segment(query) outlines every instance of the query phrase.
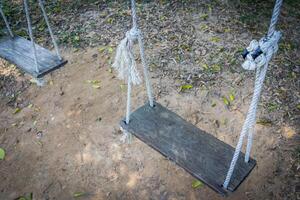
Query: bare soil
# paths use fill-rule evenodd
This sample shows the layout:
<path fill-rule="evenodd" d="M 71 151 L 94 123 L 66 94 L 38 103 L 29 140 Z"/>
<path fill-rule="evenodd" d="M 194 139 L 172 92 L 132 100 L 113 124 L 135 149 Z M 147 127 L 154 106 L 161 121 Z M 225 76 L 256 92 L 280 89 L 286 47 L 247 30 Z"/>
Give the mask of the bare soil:
<path fill-rule="evenodd" d="M 6 150 L 6 158 L 0 161 L 0 199 L 16 199 L 33 193 L 33 199 L 151 199 L 225 199 L 207 186 L 192 188 L 193 177 L 139 140 L 134 138 L 131 144 L 125 144 L 120 141 L 122 135 L 119 129 L 119 121 L 125 115 L 126 95 L 126 84 L 116 78 L 116 73 L 110 69 L 115 47 L 130 25 L 130 13 L 127 4 L 112 2 L 100 4 L 87 3 L 78 8 L 80 12 L 75 12 L 72 4 L 64 10 L 52 15 L 55 25 L 55 31 L 60 40 L 64 58 L 68 60 L 68 64 L 45 77 L 46 86 L 40 87 L 31 82 L 31 78 L 2 59 L 0 67 L 0 147 Z M 244 15 L 243 3 L 237 8 L 225 1 L 218 3 L 173 1 L 169 3 L 155 1 L 138 4 L 141 28 L 145 35 L 146 45 L 155 97 L 157 101 L 195 125 L 230 145 L 235 146 L 251 99 L 254 73 L 241 70 L 238 48 L 245 47 L 251 39 L 261 37 L 265 31 L 269 20 L 272 4 L 266 4 L 267 14 L 261 26 L 252 24 L 253 15 L 243 26 L 234 21 Z M 299 103 L 299 29 L 299 14 L 288 4 L 283 9 L 281 28 L 289 34 L 283 38 L 281 49 L 271 63 L 259 110 L 252 155 L 257 161 L 257 165 L 250 175 L 234 193 L 230 194 L 229 199 L 300 199 L 299 172 L 300 168 Z M 144 85 L 133 87 L 132 102 L 133 111 L 147 101 Z M 224 96 L 228 99 L 230 94 L 235 95 L 229 106 L 224 103 Z M 191 83 L 193 88 L 182 91 L 180 86 Z M 89 80 L 98 80 L 101 88 L 95 88 Z M 79 41 L 73 35 L 65 37 L 61 34 L 72 33 L 79 37 Z M 81 25 L 84 30 L 80 33 L 74 30 Z M 47 39 L 42 39 L 41 43 L 48 46 Z M 78 192 L 85 193 L 79 197 L 75 197 Z M 248 6 L 249 10 L 255 12 L 255 8 Z M 40 38 L 48 38 L 44 34 Z"/>

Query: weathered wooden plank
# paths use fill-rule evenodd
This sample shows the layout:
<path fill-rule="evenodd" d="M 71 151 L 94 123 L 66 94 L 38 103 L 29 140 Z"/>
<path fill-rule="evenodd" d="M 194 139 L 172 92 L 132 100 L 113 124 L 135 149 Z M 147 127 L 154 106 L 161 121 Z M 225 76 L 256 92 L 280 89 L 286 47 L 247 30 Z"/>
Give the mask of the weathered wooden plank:
<path fill-rule="evenodd" d="M 229 191 L 233 192 L 247 176 L 255 166 L 256 161 L 251 158 L 248 164 L 244 162 L 244 155 L 242 152 L 239 158 L 230 184 L 227 191 L 222 186 L 234 152 L 234 148 L 209 134 L 204 131 L 199 129 L 176 114 L 170 111 L 159 104 L 155 102 L 155 107 L 151 108 L 148 103 L 131 113 L 131 119 L 128 125 L 122 120 L 120 124 L 126 130 L 132 133 L 138 138 L 189 172 L 190 174 L 204 182 L 218 192 L 224 195 Z"/>
<path fill-rule="evenodd" d="M 24 71 L 30 74 L 35 77 L 41 77 L 50 72 L 62 66 L 68 62 L 65 60 L 59 60 L 58 57 L 48 50 L 36 44 L 36 46 L 38 61 L 39 72 L 37 73 L 35 69 L 34 55 L 31 42 L 19 36 L 15 36 L 14 38 L 8 37 L 2 38 L 0 41 L 0 57 L 7 60 L 16 65 Z"/>

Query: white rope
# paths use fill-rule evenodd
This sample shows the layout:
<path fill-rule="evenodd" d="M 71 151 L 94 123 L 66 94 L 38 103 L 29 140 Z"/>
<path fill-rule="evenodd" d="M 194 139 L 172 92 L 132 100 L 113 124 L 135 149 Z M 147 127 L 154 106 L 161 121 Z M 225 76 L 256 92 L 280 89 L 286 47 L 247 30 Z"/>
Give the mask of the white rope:
<path fill-rule="evenodd" d="M 132 84 L 137 85 L 141 83 L 141 78 L 137 69 L 135 59 L 133 53 L 133 45 L 134 43 L 137 39 L 139 34 L 139 30 L 133 27 L 130 31 L 126 32 L 126 37 L 122 40 L 121 41 L 117 48 L 115 59 L 113 65 L 112 65 L 114 69 L 118 71 L 118 78 L 125 80 L 130 78 L 132 83 Z"/>
<path fill-rule="evenodd" d="M 251 70 L 256 70 L 256 74 L 255 83 L 254 93 L 252 99 L 239 139 L 228 171 L 223 185 L 224 188 L 227 189 L 229 184 L 237 161 L 242 148 L 243 140 L 247 133 L 248 136 L 247 147 L 246 149 L 245 162 L 249 162 L 250 153 L 253 141 L 253 135 L 254 127 L 256 120 L 256 113 L 259 100 L 265 77 L 268 67 L 269 62 L 278 49 L 278 42 L 281 36 L 281 32 L 275 31 L 276 22 L 277 23 L 280 11 L 280 8 L 282 4 L 282 0 L 277 0 L 274 8 L 268 34 L 267 36 L 262 38 L 259 42 L 253 40 L 247 48 L 248 53 L 242 66 L 244 69 Z M 260 55 L 256 54 L 260 51 Z"/>
<path fill-rule="evenodd" d="M 145 57 L 144 47 L 142 34 L 140 34 L 138 38 L 140 49 L 141 61 L 142 61 L 144 77 L 145 77 L 145 81 L 147 92 L 148 97 L 150 106 L 152 107 L 154 106 L 154 102 L 152 94 L 152 89 L 151 84 L 148 73 L 148 65 L 146 60 Z"/>
<path fill-rule="evenodd" d="M 11 29 L 7 19 L 4 13 L 2 8 L 3 4 L 2 0 L 0 3 L 1 3 L 0 8 L 0 12 L 2 17 L 4 21 L 10 36 L 13 37 L 14 37 L 14 35 Z"/>
<path fill-rule="evenodd" d="M 281 32 L 276 31 L 269 37 L 267 36 L 260 39 L 260 41 L 254 40 L 251 41 L 249 46 L 246 48 L 248 52 L 248 53 L 243 64 L 242 65 L 243 68 L 247 70 L 254 70 L 254 69 L 262 67 L 267 61 L 267 60 L 266 56 L 269 54 L 273 55 L 277 52 L 278 48 L 278 42 L 281 36 Z M 262 53 L 257 57 L 255 58 L 254 54 L 256 54 L 258 50 Z"/>
<path fill-rule="evenodd" d="M 37 74 L 39 72 L 38 61 L 37 57 L 37 53 L 34 41 L 33 33 L 32 32 L 31 21 L 29 11 L 28 4 L 28 0 L 24 0 L 24 5 L 26 18 L 27 20 L 28 30 L 30 38 L 32 45 L 32 47 L 34 55 L 34 60 Z"/>
<path fill-rule="evenodd" d="M 118 76 L 120 79 L 127 80 L 128 84 L 127 93 L 126 122 L 127 125 L 130 121 L 131 97 L 131 84 L 136 85 L 140 84 L 142 81 L 137 68 L 133 52 L 133 48 L 134 42 L 138 40 L 142 65 L 143 65 L 143 72 L 150 106 L 153 107 L 154 103 L 153 104 L 152 90 L 150 81 L 148 75 L 148 67 L 145 55 L 143 39 L 141 32 L 138 28 L 137 22 L 137 18 L 135 0 L 131 0 L 132 20 L 132 28 L 126 33 L 126 37 L 121 41 L 117 48 L 115 60 L 112 67 L 118 71 Z M 124 141 L 127 139 L 130 143 L 132 135 L 127 131 L 123 130 L 124 136 L 123 134 L 122 140 Z"/>
<path fill-rule="evenodd" d="M 39 4 L 40 7 L 46 23 L 51 37 L 52 41 L 53 44 L 58 58 L 60 59 L 58 60 L 62 60 L 62 58 L 59 51 L 58 46 L 55 39 L 54 35 L 52 31 L 52 29 L 50 25 L 49 20 L 44 7 L 42 0 L 38 0 Z"/>
<path fill-rule="evenodd" d="M 150 106 L 153 107 L 154 103 L 153 102 L 152 89 L 151 84 L 148 73 L 148 65 L 146 59 L 144 47 L 143 38 L 141 31 L 138 31 L 138 38 L 140 53 L 142 63 L 143 67 L 143 71 L 146 85 L 147 93 Z M 138 29 L 137 21 L 136 6 L 135 0 L 131 0 L 132 14 L 132 19 L 133 29 Z"/>

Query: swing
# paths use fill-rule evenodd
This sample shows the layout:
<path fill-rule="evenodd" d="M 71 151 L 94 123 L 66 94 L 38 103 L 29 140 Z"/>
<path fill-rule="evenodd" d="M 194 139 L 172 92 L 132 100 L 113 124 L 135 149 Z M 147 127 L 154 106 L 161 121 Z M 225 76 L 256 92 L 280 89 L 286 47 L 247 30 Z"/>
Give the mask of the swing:
<path fill-rule="evenodd" d="M 30 16 L 29 15 L 28 0 L 24 0 L 24 6 L 26 18 L 28 26 L 28 30 L 30 38 L 30 41 L 21 37 L 14 35 L 11 29 L 7 19 L 2 9 L 2 2 L 0 8 L 0 13 L 5 23 L 7 29 L 10 35 L 0 39 L 0 57 L 16 65 L 22 70 L 36 78 L 39 78 L 56 69 L 62 66 L 68 62 L 62 59 L 59 52 L 58 47 L 53 34 L 42 0 L 38 0 L 40 8 L 44 17 L 46 23 L 54 46 L 56 52 L 56 56 L 50 51 L 34 43 L 34 39 L 32 31 Z"/>
<path fill-rule="evenodd" d="M 274 30 L 277 23 L 282 0 L 276 0 L 268 35 L 259 41 L 253 40 L 243 54 L 245 61 L 242 65 L 244 69 L 252 70 L 256 70 L 255 88 L 251 104 L 236 147 L 235 149 L 195 126 L 153 100 L 150 81 L 148 77 L 147 65 L 144 53 L 143 39 L 141 32 L 137 27 L 135 1 L 131 0 L 133 26 L 131 30 L 126 33 L 126 37 L 121 41 L 117 49 L 115 60 L 113 66 L 119 73 L 119 78 L 123 79 L 127 79 L 128 88 L 127 95 L 127 110 L 125 119 L 121 120 L 120 125 L 124 135 L 124 139 L 130 140 L 132 134 L 145 143 L 157 151 L 183 168 L 196 178 L 202 181 L 216 191 L 223 195 L 235 191 L 256 165 L 256 161 L 250 157 L 250 152 L 252 144 L 253 133 L 252 133 L 256 117 L 256 112 L 259 99 L 269 62 L 278 49 L 278 42 L 281 36 L 280 32 Z M 136 64 L 133 54 L 133 45 L 136 40 L 138 41 L 149 102 L 130 114 L 131 98 L 131 84 L 136 85 L 141 83 L 141 79 L 136 68 Z M 243 140 L 246 135 L 248 136 L 246 155 L 241 152 Z"/>

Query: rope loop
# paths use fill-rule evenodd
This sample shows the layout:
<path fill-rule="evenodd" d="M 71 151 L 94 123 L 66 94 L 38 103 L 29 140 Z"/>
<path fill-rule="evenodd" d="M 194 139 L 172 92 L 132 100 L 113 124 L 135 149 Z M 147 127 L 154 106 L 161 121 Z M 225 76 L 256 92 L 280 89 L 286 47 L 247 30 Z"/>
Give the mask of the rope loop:
<path fill-rule="evenodd" d="M 126 38 L 131 41 L 133 42 L 138 40 L 139 35 L 140 37 L 141 31 L 137 28 L 134 27 L 132 28 L 128 31 L 126 33 Z"/>
<path fill-rule="evenodd" d="M 242 65 L 243 68 L 247 70 L 254 70 L 261 67 L 265 64 L 270 61 L 273 55 L 277 52 L 279 39 L 281 38 L 281 34 L 279 31 L 275 31 L 272 35 L 273 36 L 266 36 L 262 38 L 258 41 L 256 40 L 252 40 L 249 45 L 246 49 L 246 53 L 244 53 L 245 62 Z"/>

